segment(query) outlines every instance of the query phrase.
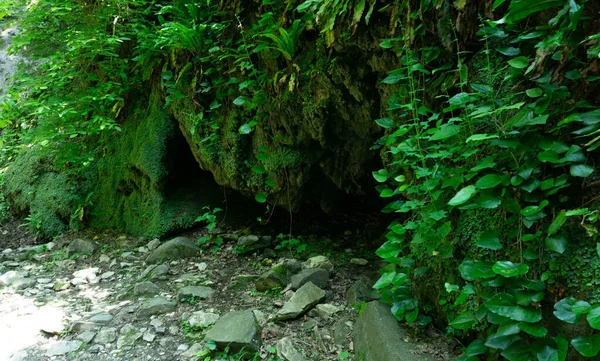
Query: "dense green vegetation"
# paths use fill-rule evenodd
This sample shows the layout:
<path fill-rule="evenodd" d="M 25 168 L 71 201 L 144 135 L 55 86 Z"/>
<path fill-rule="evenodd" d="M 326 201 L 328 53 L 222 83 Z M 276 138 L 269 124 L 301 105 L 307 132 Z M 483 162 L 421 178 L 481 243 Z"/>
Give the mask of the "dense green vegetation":
<path fill-rule="evenodd" d="M 330 211 L 332 190 L 358 194 L 369 184 L 364 177 L 372 172 L 380 196 L 390 201 L 383 212 L 398 214 L 377 254 L 387 262 L 375 286 L 398 320 L 420 325 L 436 322 L 450 335 L 469 342 L 462 359 L 563 360 L 569 357 L 596 357 L 600 352 L 600 245 L 597 241 L 598 202 L 595 158 L 600 141 L 600 111 L 597 95 L 600 28 L 597 19 L 600 8 L 596 2 L 571 0 L 419 1 L 337 0 L 189 1 L 111 1 L 86 3 L 70 0 L 41 0 L 16 17 L 22 29 L 12 48 L 37 61 L 24 68 L 2 102 L 2 155 L 4 192 L 14 211 L 26 216 L 37 230 L 52 236 L 86 223 L 98 227 L 115 227 L 136 234 L 162 235 L 174 228 L 192 224 L 200 208 L 179 209 L 177 199 L 165 197 L 169 174 L 169 142 L 180 128 L 199 166 L 211 172 L 218 183 L 253 196 L 257 202 L 297 210 L 303 201 L 315 197 Z M 4 21 L 24 4 L 3 4 Z"/>

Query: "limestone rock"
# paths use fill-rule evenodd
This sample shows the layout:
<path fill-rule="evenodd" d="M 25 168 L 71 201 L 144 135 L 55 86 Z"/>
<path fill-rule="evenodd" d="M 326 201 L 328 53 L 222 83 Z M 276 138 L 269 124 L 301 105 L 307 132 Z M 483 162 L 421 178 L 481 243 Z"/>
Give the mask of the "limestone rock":
<path fill-rule="evenodd" d="M 153 315 L 158 315 L 174 311 L 176 307 L 176 302 L 170 301 L 163 297 L 158 296 L 151 299 L 147 300 L 141 304 L 137 314 L 138 318 L 147 318 Z"/>
<path fill-rule="evenodd" d="M 85 331 L 78 335 L 77 334 L 77 339 L 83 342 L 84 343 L 88 344 L 93 340 L 96 335 L 96 332 L 90 331 Z"/>
<path fill-rule="evenodd" d="M 273 270 L 269 270 L 261 275 L 255 282 L 255 286 L 256 290 L 261 291 L 261 292 L 275 288 L 279 286 L 283 286 L 287 283 Z"/>
<path fill-rule="evenodd" d="M 302 268 L 301 264 L 298 260 L 294 259 L 283 259 L 271 268 L 283 281 L 286 284 L 290 282 L 292 276 L 300 272 Z"/>
<path fill-rule="evenodd" d="M 367 277 L 362 277 L 351 286 L 349 288 L 346 293 L 347 305 L 351 307 L 360 303 L 364 301 L 372 301 L 375 297 L 371 295 L 372 291 L 372 283 Z"/>
<path fill-rule="evenodd" d="M 406 336 L 405 330 L 401 328 L 397 321 L 392 314 L 389 307 L 378 301 L 369 302 L 356 323 L 353 334 L 355 353 L 361 356 L 363 361 L 432 361 L 437 359 L 429 355 L 413 353 L 417 348 L 416 346 L 405 342 Z"/>
<path fill-rule="evenodd" d="M 11 285 L 11 287 L 12 287 L 17 290 L 21 290 L 29 288 L 35 285 L 36 283 L 37 282 L 33 279 L 29 278 L 20 278 L 18 279 L 13 281 Z"/>
<path fill-rule="evenodd" d="M 215 291 L 212 288 L 203 286 L 188 286 L 181 288 L 178 292 L 178 300 L 193 298 L 198 299 L 207 299 L 211 298 Z"/>
<path fill-rule="evenodd" d="M 69 255 L 76 254 L 86 255 L 90 255 L 94 253 L 98 247 L 93 241 L 84 239 L 74 239 L 68 246 L 67 250 Z"/>
<path fill-rule="evenodd" d="M 113 343 L 117 338 L 117 329 L 112 327 L 104 327 L 98 332 L 94 338 L 94 343 L 102 345 L 107 345 L 105 344 Z"/>
<path fill-rule="evenodd" d="M 319 304 L 315 307 L 315 311 L 321 318 L 325 319 L 333 317 L 335 314 L 339 313 L 342 309 L 332 304 Z"/>
<path fill-rule="evenodd" d="M 352 264 L 363 266 L 366 266 L 368 264 L 368 260 L 361 258 L 352 258 L 350 261 L 351 265 Z"/>
<path fill-rule="evenodd" d="M 152 295 L 150 296 L 156 295 L 160 293 L 160 289 L 157 285 L 153 283 L 148 281 L 149 282 L 143 282 L 137 283 L 134 287 L 134 295 L 138 296 L 145 295 Z"/>
<path fill-rule="evenodd" d="M 308 269 L 321 268 L 325 269 L 331 273 L 333 273 L 334 269 L 334 265 L 333 264 L 327 257 L 323 256 L 315 256 L 302 263 L 302 269 Z"/>
<path fill-rule="evenodd" d="M 25 278 L 25 275 L 20 272 L 16 271 L 8 271 L 0 276 L 0 286 L 9 286 L 13 284 L 16 280 Z"/>
<path fill-rule="evenodd" d="M 172 260 L 193 257 L 199 254 L 201 251 L 189 238 L 183 237 L 178 237 L 164 243 L 150 253 L 146 260 L 147 263 L 155 263 L 161 260 Z"/>
<path fill-rule="evenodd" d="M 179 357 L 182 360 L 195 360 L 199 359 L 196 356 L 197 354 L 202 352 L 205 351 L 206 355 L 210 354 L 210 351 L 206 349 L 205 348 L 201 343 L 194 343 L 189 349 L 182 353 Z"/>
<path fill-rule="evenodd" d="M 307 312 L 324 299 L 326 295 L 325 291 L 316 286 L 312 282 L 308 282 L 296 291 L 289 301 L 285 303 L 275 316 L 275 319 L 282 320 L 293 319 Z"/>
<path fill-rule="evenodd" d="M 128 324 L 123 326 L 120 331 L 120 335 L 117 341 L 117 348 L 121 348 L 125 346 L 133 346 L 137 340 L 143 336 L 143 333 L 139 332 L 134 326 Z"/>
<path fill-rule="evenodd" d="M 334 341 L 336 345 L 348 345 L 348 337 L 351 332 L 351 327 L 348 321 L 342 319 L 337 321 L 334 326 Z"/>
<path fill-rule="evenodd" d="M 234 311 L 228 313 L 219 319 L 219 320 L 209 331 L 206 335 L 205 340 L 210 340 L 214 341 L 218 348 L 222 350 L 229 346 L 231 352 L 236 353 L 242 350 L 247 354 L 260 351 L 261 339 L 261 334 L 254 315 L 253 311 Z"/>
<path fill-rule="evenodd" d="M 291 277 L 291 285 L 292 289 L 296 290 L 308 282 L 311 282 L 317 286 L 321 288 L 326 288 L 329 280 L 329 273 L 326 269 L 320 268 L 304 269 L 299 273 Z"/>
<path fill-rule="evenodd" d="M 218 321 L 220 317 L 218 314 L 201 311 L 192 313 L 188 320 L 190 326 L 195 327 L 206 328 L 214 324 Z"/>
<path fill-rule="evenodd" d="M 83 343 L 77 339 L 73 341 L 59 341 L 54 344 L 46 351 L 45 355 L 49 357 L 56 356 L 64 355 L 68 353 L 77 351 Z"/>
<path fill-rule="evenodd" d="M 287 361 L 306 361 L 306 359 L 295 349 L 293 341 L 288 336 L 276 342 L 276 346 L 277 354 L 282 360 Z"/>
<path fill-rule="evenodd" d="M 106 312 L 101 312 L 96 314 L 89 318 L 89 322 L 100 325 L 106 325 L 110 323 L 114 317 L 110 314 Z"/>

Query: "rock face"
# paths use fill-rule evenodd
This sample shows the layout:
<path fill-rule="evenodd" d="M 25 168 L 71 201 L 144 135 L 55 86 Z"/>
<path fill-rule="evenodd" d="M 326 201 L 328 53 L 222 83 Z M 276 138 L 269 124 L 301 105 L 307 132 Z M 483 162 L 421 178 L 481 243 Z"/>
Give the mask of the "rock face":
<path fill-rule="evenodd" d="M 187 258 L 197 256 L 201 251 L 191 240 L 185 237 L 178 237 L 166 242 L 157 248 L 147 257 L 146 262 L 150 263 L 154 263 L 161 260 L 169 260 Z"/>
<path fill-rule="evenodd" d="M 222 350 L 229 346 L 231 352 L 235 353 L 243 350 L 248 353 L 258 352 L 260 350 L 261 340 L 260 330 L 252 311 L 235 311 L 226 314 L 212 327 L 206 335 L 205 340 L 211 340 L 215 342 L 218 348 Z"/>
<path fill-rule="evenodd" d="M 285 303 L 281 309 L 276 313 L 275 319 L 282 320 L 293 319 L 307 312 L 325 298 L 326 294 L 325 292 L 311 282 L 308 282 L 296 291 L 289 301 Z"/>
<path fill-rule="evenodd" d="M 368 303 L 355 325 L 353 336 L 355 352 L 359 360 L 370 361 L 432 361 L 436 359 L 428 355 L 420 355 L 412 352 L 418 347 L 413 344 L 409 344 L 404 341 L 406 333 L 400 326 L 392 314 L 389 307 L 377 301 Z"/>

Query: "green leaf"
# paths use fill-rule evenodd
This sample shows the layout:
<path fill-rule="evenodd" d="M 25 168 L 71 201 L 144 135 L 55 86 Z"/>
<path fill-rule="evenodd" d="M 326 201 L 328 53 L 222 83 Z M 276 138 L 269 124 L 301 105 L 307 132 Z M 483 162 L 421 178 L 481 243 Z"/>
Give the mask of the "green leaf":
<path fill-rule="evenodd" d="M 509 24 L 513 24 L 518 22 L 537 12 L 545 10 L 554 7 L 561 7 L 565 5 L 565 0 L 512 0 L 510 4 L 509 11 L 504 20 Z"/>
<path fill-rule="evenodd" d="M 518 69 L 523 69 L 527 67 L 528 67 L 529 63 L 528 62 L 528 58 L 524 56 L 520 56 L 520 57 L 515 58 L 508 61 L 508 64 L 512 67 Z"/>
<path fill-rule="evenodd" d="M 384 288 L 392 284 L 393 281 L 396 275 L 396 272 L 387 272 L 389 273 L 384 273 L 379 279 L 373 286 L 374 289 L 379 289 Z"/>
<path fill-rule="evenodd" d="M 265 192 L 261 192 L 255 195 L 255 200 L 260 203 L 265 203 L 267 200 L 267 194 Z"/>
<path fill-rule="evenodd" d="M 584 301 L 577 301 L 572 307 L 572 312 L 577 315 L 581 315 L 589 313 L 592 308 L 590 304 L 588 302 Z"/>
<path fill-rule="evenodd" d="M 547 237 L 545 241 L 545 244 L 547 248 L 551 250 L 560 254 L 563 254 L 566 249 L 567 243 L 567 238 L 564 236 L 556 236 L 552 237 Z"/>
<path fill-rule="evenodd" d="M 471 185 L 461 189 L 461 190 L 457 192 L 455 196 L 448 202 L 448 205 L 455 206 L 457 206 L 465 203 L 475 195 L 478 191 L 476 187 L 472 185 Z"/>
<path fill-rule="evenodd" d="M 394 120 L 390 118 L 382 118 L 375 120 L 376 124 L 383 128 L 390 128 L 394 126 Z"/>
<path fill-rule="evenodd" d="M 597 330 L 600 330 L 600 306 L 597 306 L 592 309 L 591 309 L 587 315 L 587 320 L 591 327 Z"/>
<path fill-rule="evenodd" d="M 582 315 L 576 315 L 573 311 L 573 306 L 577 301 L 572 297 L 568 297 L 561 300 L 554 305 L 554 310 L 553 314 L 562 321 L 573 324 L 577 323 L 582 320 Z"/>
<path fill-rule="evenodd" d="M 376 181 L 381 183 L 386 182 L 389 176 L 387 171 L 386 169 L 382 169 L 376 172 L 372 172 L 372 174 Z"/>
<path fill-rule="evenodd" d="M 451 326 L 456 329 L 463 330 L 465 330 L 471 328 L 477 321 L 477 319 L 474 312 L 472 311 L 465 311 L 458 316 L 453 320 L 450 322 L 450 326 Z"/>
<path fill-rule="evenodd" d="M 548 345 L 547 345 L 537 352 L 537 357 L 538 361 L 559 361 L 558 350 L 555 349 Z"/>
<path fill-rule="evenodd" d="M 597 253 L 600 258 L 600 243 L 597 243 L 596 248 Z"/>
<path fill-rule="evenodd" d="M 238 96 L 233 102 L 233 104 L 240 106 L 246 103 L 247 100 L 246 99 L 244 96 Z"/>
<path fill-rule="evenodd" d="M 516 304 L 514 297 L 506 293 L 498 293 L 484 303 L 488 310 L 496 314 L 509 318 L 513 320 L 533 323 L 541 320 L 542 316 L 541 312 L 533 308 L 523 307 Z"/>
<path fill-rule="evenodd" d="M 464 260 L 459 267 L 459 271 L 464 279 L 468 281 L 473 281 L 477 279 L 484 278 L 491 278 L 496 275 L 492 268 L 493 264 L 487 261 L 478 261 Z"/>
<path fill-rule="evenodd" d="M 262 174 L 266 173 L 266 169 L 261 165 L 257 165 L 251 168 L 251 169 L 254 173 L 258 174 Z"/>
<path fill-rule="evenodd" d="M 600 334 L 596 334 L 589 336 L 581 336 L 571 340 L 571 345 L 582 355 L 589 358 L 596 356 L 600 351 Z"/>
<path fill-rule="evenodd" d="M 252 127 L 248 124 L 242 124 L 244 125 L 240 126 L 239 131 L 240 134 L 248 134 L 252 132 Z"/>
<path fill-rule="evenodd" d="M 503 357 L 509 361 L 528 361 L 532 360 L 531 349 L 530 345 L 526 342 L 522 340 L 517 340 L 509 345 L 501 354 Z"/>
<path fill-rule="evenodd" d="M 526 274 L 529 270 L 529 267 L 525 264 L 515 264 L 509 261 L 498 261 L 493 265 L 493 270 L 495 273 L 508 278 Z"/>
<path fill-rule="evenodd" d="M 479 141 L 491 139 L 496 139 L 500 137 L 496 134 L 490 134 L 492 135 L 484 134 L 474 134 L 466 139 L 466 143 L 468 143 L 472 141 Z"/>
<path fill-rule="evenodd" d="M 479 241 L 476 243 L 477 247 L 495 250 L 499 250 L 503 248 L 503 246 L 500 242 L 498 235 L 499 236 L 500 231 L 496 230 L 491 230 L 487 231 L 483 231 L 481 235 Z"/>
<path fill-rule="evenodd" d="M 504 48 L 496 49 L 497 51 L 506 56 L 516 56 L 520 54 L 521 52 L 522 51 L 518 48 L 512 47 L 508 47 Z"/>
<path fill-rule="evenodd" d="M 397 257 L 403 249 L 402 241 L 398 239 L 389 240 L 376 250 L 376 254 L 380 257 L 384 259 L 391 259 Z"/>
<path fill-rule="evenodd" d="M 502 183 L 505 178 L 506 177 L 501 175 L 495 174 L 489 174 L 482 177 L 476 182 L 475 186 L 479 189 L 488 189 L 493 188 Z"/>
<path fill-rule="evenodd" d="M 587 177 L 593 173 L 594 169 L 594 168 L 588 165 L 582 164 L 575 164 L 570 166 L 570 174 L 575 177 L 583 177 L 583 178 Z"/>
<path fill-rule="evenodd" d="M 434 141 L 446 139 L 456 135 L 460 133 L 461 128 L 459 125 L 449 124 L 444 124 L 431 136 L 430 140 Z"/>
<path fill-rule="evenodd" d="M 566 212 L 562 209 L 550 225 L 548 229 L 548 236 L 550 236 L 558 231 L 566 221 L 568 217 L 566 216 Z"/>
<path fill-rule="evenodd" d="M 535 337 L 541 338 L 542 337 L 546 336 L 548 330 L 539 323 L 529 323 L 521 322 L 517 325 L 521 330 Z"/>
<path fill-rule="evenodd" d="M 526 92 L 527 96 L 534 98 L 540 97 L 543 93 L 542 89 L 540 88 L 530 88 L 532 89 L 527 89 Z"/>

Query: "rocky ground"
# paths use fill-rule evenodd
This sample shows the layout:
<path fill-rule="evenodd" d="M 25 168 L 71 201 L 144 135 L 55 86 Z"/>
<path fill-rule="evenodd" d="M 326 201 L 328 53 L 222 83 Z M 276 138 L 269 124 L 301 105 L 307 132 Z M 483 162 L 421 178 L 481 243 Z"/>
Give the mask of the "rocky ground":
<path fill-rule="evenodd" d="M 371 300 L 369 281 L 377 266 L 349 250 L 340 250 L 335 254 L 295 239 L 274 248 L 272 237 L 228 233 L 215 229 L 208 235 L 205 231 L 192 233 L 165 242 L 151 241 L 107 233 L 73 235 L 40 245 L 0 249 L 0 360 L 22 361 L 51 360 L 234 360 L 242 358 L 261 360 L 357 360 L 351 334 L 359 312 L 350 306 Z M 452 358 L 445 337 L 436 337 L 426 344 L 416 340 L 411 352 L 415 354 L 432 354 L 441 359 Z M 298 259 L 300 254 L 307 255 L 307 259 Z"/>

